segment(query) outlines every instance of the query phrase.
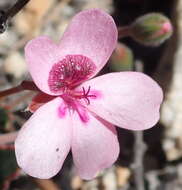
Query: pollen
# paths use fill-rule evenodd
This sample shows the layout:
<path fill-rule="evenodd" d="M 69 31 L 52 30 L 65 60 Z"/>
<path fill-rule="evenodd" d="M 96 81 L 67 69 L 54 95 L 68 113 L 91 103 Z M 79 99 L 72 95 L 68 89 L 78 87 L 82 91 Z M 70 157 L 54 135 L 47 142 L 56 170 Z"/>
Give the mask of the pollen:
<path fill-rule="evenodd" d="M 50 90 L 55 93 L 57 93 L 61 91 L 64 91 L 68 89 L 72 89 L 78 85 L 82 82 L 86 80 L 95 72 L 96 68 L 95 64 L 92 61 L 92 60 L 85 56 L 81 55 L 67 55 L 66 57 L 57 63 L 54 64 L 49 74 L 48 82 Z"/>

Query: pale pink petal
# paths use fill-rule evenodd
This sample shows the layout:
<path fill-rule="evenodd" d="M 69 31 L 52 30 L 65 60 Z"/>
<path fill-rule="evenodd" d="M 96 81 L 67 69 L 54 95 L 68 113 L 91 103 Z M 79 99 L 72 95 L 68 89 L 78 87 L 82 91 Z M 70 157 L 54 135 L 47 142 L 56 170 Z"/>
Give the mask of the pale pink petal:
<path fill-rule="evenodd" d="M 157 83 L 152 79 L 146 75 L 138 72 L 120 72 L 116 73 L 112 73 L 108 74 L 98 77 L 86 82 L 81 85 L 86 89 L 90 86 L 91 87 L 90 94 L 96 94 L 97 98 L 90 98 L 90 105 L 88 105 L 88 109 L 108 121 L 120 127 L 132 130 L 140 130 L 147 129 L 155 125 L 159 119 L 159 111 L 161 102 L 163 98 L 163 94 L 161 89 Z"/>
<path fill-rule="evenodd" d="M 49 84 L 48 86 L 48 81 L 49 73 L 53 65 L 58 62 L 61 58 L 61 56 L 59 52 L 60 50 L 56 44 L 47 37 L 45 36 L 41 36 L 32 40 L 26 45 L 25 50 L 25 55 L 26 61 L 28 65 L 28 69 L 35 83 L 42 91 L 51 95 L 54 95 L 54 93 L 50 91 Z"/>
<path fill-rule="evenodd" d="M 117 29 L 113 19 L 109 15 L 102 11 L 98 9 L 91 9 L 89 10 L 83 11 L 77 14 L 72 20 L 65 32 L 61 40 L 60 45 L 61 51 L 63 51 L 65 55 L 70 54 L 76 54 L 83 55 L 91 59 L 96 65 L 96 71 L 93 75 L 97 73 L 106 63 L 113 51 L 116 46 L 117 42 Z"/>
<path fill-rule="evenodd" d="M 80 177 L 84 179 L 91 179 L 95 177 L 97 173 L 103 169 L 111 166 L 116 160 L 118 156 L 119 152 L 119 146 L 117 138 L 117 134 L 114 126 L 113 126 L 104 120 L 99 118 L 95 118 L 95 117 L 88 113 L 89 120 L 87 122 L 83 122 L 77 114 L 74 114 L 72 119 L 74 124 L 73 129 L 72 149 L 73 157 L 77 172 Z"/>
<path fill-rule="evenodd" d="M 58 113 L 58 109 L 62 102 L 61 98 L 57 98 L 39 108 L 33 115 L 24 125 L 20 131 L 18 136 L 15 142 L 15 149 L 17 161 L 19 166 L 28 174 L 34 177 L 41 178 L 50 178 L 58 173 L 61 168 L 64 161 L 70 149 L 71 135 L 72 130 L 68 115 L 65 115 L 65 117 L 60 118 Z"/>
<path fill-rule="evenodd" d="M 51 70 L 53 66 L 61 61 L 68 55 L 82 55 L 82 59 L 84 56 L 88 57 L 91 63 L 94 62 L 95 65 L 88 66 L 94 68 L 90 75 L 87 77 L 91 77 L 94 75 L 102 68 L 109 58 L 116 45 L 117 41 L 117 29 L 112 17 L 105 13 L 97 9 L 91 9 L 93 10 L 84 11 L 76 15 L 71 22 L 63 36 L 59 45 L 57 45 L 53 42 L 47 37 L 43 36 L 36 38 L 28 43 L 25 48 L 25 56 L 29 71 L 36 85 L 45 93 L 52 95 L 58 95 L 63 94 L 61 90 L 54 92 L 51 90 L 48 82 Z M 79 59 L 76 56 L 75 59 Z M 54 76 L 51 77 L 54 78 Z"/>

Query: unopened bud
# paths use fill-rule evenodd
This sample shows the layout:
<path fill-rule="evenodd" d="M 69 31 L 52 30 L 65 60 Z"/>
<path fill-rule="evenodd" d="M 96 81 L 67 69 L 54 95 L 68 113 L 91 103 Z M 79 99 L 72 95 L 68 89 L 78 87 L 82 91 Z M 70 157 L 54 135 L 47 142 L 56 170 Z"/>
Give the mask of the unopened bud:
<path fill-rule="evenodd" d="M 116 48 L 111 57 L 110 69 L 113 71 L 128 71 L 133 70 L 133 54 L 131 50 L 125 45 L 120 43 L 118 43 Z"/>
<path fill-rule="evenodd" d="M 165 16 L 159 13 L 150 13 L 148 14 L 147 14 L 138 18 L 131 26 L 131 36 L 137 41 L 145 45 L 152 46 L 157 46 L 164 42 L 167 39 L 172 35 L 173 29 L 172 25 L 169 19 Z"/>

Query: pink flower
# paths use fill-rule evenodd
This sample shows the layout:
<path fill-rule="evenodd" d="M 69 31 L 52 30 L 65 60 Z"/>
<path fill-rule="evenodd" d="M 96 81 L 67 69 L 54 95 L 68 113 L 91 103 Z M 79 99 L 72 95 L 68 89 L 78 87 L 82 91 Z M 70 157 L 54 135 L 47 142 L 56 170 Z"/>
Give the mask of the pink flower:
<path fill-rule="evenodd" d="M 71 149 L 75 166 L 80 177 L 84 179 L 90 179 L 94 177 L 98 171 L 111 166 L 117 159 L 119 152 L 119 147 L 116 130 L 114 125 L 131 130 L 142 130 L 147 129 L 155 125 L 159 118 L 159 110 L 163 95 L 160 87 L 149 77 L 141 73 L 133 72 L 125 72 L 111 73 L 91 79 L 91 78 L 97 74 L 106 63 L 110 56 L 116 46 L 117 40 L 117 28 L 111 16 L 97 9 L 92 9 L 80 13 L 75 16 L 65 32 L 61 40 L 58 44 L 53 43 L 49 38 L 43 36 L 30 41 L 25 48 L 25 55 L 30 73 L 35 83 L 43 93 L 37 97 L 37 100 L 42 98 L 43 105 L 37 109 L 30 119 L 25 123 L 16 140 L 15 146 L 17 161 L 20 167 L 27 173 L 32 176 L 39 178 L 49 178 L 57 174 L 61 168 L 67 155 Z M 48 95 L 51 95 L 47 100 Z"/>

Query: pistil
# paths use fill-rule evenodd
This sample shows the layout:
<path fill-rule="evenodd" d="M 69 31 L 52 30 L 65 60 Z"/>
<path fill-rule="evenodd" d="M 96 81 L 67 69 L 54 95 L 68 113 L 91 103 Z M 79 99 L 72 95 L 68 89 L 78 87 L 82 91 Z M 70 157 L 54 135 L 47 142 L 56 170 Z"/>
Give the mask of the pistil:
<path fill-rule="evenodd" d="M 68 92 L 68 95 L 74 98 L 75 99 L 82 99 L 86 100 L 86 101 L 89 106 L 90 102 L 89 98 L 96 98 L 96 95 L 92 94 L 89 94 L 90 92 L 91 87 L 89 85 L 87 92 L 84 87 L 82 87 L 82 91 L 78 91 L 72 90 Z"/>

